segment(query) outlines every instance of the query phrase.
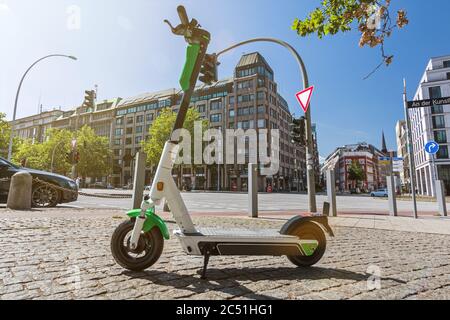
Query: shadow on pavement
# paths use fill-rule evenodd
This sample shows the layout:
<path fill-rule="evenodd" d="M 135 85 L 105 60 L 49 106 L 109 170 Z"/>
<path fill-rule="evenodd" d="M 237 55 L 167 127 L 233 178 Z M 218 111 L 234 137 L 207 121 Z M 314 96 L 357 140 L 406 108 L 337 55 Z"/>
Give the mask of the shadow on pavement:
<path fill-rule="evenodd" d="M 234 295 L 245 296 L 251 299 L 279 299 L 274 297 L 252 291 L 240 282 L 249 280 L 254 282 L 266 280 L 276 281 L 281 280 L 315 280 L 328 279 L 362 281 L 367 281 L 371 275 L 339 269 L 321 267 L 299 268 L 290 268 L 286 267 L 276 268 L 265 267 L 263 268 L 225 268 L 221 269 L 209 268 L 207 272 L 207 279 L 203 280 L 198 275 L 186 275 L 173 272 L 151 270 L 140 272 L 123 271 L 123 274 L 131 278 L 144 279 L 154 284 L 170 286 L 177 289 L 189 290 L 196 294 L 212 291 L 218 291 Z M 381 280 L 389 280 L 404 284 L 406 282 L 398 279 L 381 277 Z"/>

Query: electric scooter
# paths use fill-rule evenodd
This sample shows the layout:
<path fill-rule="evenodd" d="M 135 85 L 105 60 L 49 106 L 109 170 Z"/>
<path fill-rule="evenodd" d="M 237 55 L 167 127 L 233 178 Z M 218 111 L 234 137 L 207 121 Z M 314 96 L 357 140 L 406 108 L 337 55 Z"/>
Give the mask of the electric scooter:
<path fill-rule="evenodd" d="M 171 139 L 166 142 L 157 168 L 149 195 L 145 196 L 140 208 L 128 212 L 129 220 L 119 225 L 113 233 L 111 241 L 111 251 L 116 262 L 124 268 L 135 271 L 141 271 L 153 265 L 159 258 L 163 250 L 164 240 L 169 240 L 169 232 L 166 224 L 155 212 L 155 207 L 165 198 L 176 223 L 179 228 L 173 232 L 187 255 L 204 256 L 202 278 L 206 278 L 206 271 L 210 256 L 219 255 L 251 255 L 286 256 L 291 262 L 300 267 L 307 267 L 316 264 L 322 257 L 326 248 L 325 230 L 332 237 L 333 233 L 326 216 L 293 217 L 283 225 L 280 231 L 235 229 L 229 230 L 217 228 L 198 228 L 194 225 L 172 176 L 172 171 L 178 152 L 178 140 L 175 134 Z M 188 44 L 185 63 L 180 80 L 183 96 L 177 117 L 172 132 L 182 128 L 199 73 L 210 41 L 210 33 L 201 28 L 194 18 L 190 22 L 183 6 L 178 6 L 177 10 L 181 23 L 175 27 L 165 20 L 175 35 L 183 36 Z"/>

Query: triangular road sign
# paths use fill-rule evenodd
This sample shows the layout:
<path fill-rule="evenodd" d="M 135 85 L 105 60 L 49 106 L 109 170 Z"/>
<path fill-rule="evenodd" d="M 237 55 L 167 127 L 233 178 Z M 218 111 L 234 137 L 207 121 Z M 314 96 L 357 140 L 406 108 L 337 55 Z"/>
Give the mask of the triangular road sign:
<path fill-rule="evenodd" d="M 305 113 L 306 113 L 309 107 L 311 97 L 314 90 L 314 86 L 312 86 L 296 94 L 296 97 Z"/>

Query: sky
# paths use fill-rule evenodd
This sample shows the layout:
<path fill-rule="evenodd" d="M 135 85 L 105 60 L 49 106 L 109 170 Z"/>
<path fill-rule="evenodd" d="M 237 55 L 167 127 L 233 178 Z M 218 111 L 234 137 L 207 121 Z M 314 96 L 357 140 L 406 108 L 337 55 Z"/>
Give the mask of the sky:
<path fill-rule="evenodd" d="M 51 58 L 40 63 L 28 74 L 21 91 L 17 114 L 18 118 L 38 113 L 40 103 L 45 111 L 58 107 L 67 110 L 82 103 L 84 91 L 98 85 L 98 100 L 132 96 L 179 86 L 178 81 L 184 61 L 185 43 L 183 39 L 172 35 L 163 20 L 168 19 L 174 24 L 179 22 L 176 10 L 178 4 L 184 4 L 190 17 L 195 17 L 212 35 L 209 52 L 218 51 L 236 42 L 255 37 L 275 37 L 286 41 L 295 47 L 305 62 L 310 82 L 315 88 L 311 103 L 312 121 L 317 124 L 319 154 L 324 158 L 338 146 L 365 141 L 381 148 L 381 131 L 385 132 L 388 148 L 396 150 L 395 123 L 404 118 L 402 101 L 403 77 L 406 78 L 408 95 L 411 100 L 428 61 L 432 57 L 450 54 L 450 18 L 450 0 L 392 0 L 392 9 L 405 8 L 411 24 L 396 32 L 386 42 L 386 52 L 395 55 L 391 66 L 381 68 L 367 80 L 362 80 L 381 60 L 380 49 L 358 48 L 359 34 L 355 31 L 321 39 L 314 36 L 302 38 L 290 29 L 294 18 L 303 18 L 321 2 L 320 0 L 221 0 L 193 0 L 189 1 L 155 0 L 0 0 L 0 111 L 6 113 L 11 120 L 15 95 L 22 73 L 37 59 L 48 54 L 58 53 L 77 56 L 78 60 L 74 61 L 64 58 Z M 222 57 L 218 77 L 230 77 L 241 54 L 258 51 L 264 56 L 274 71 L 279 90 L 288 102 L 292 113 L 299 117 L 303 113 L 294 95 L 302 88 L 301 76 L 295 61 L 287 50 L 274 44 L 259 43 L 239 48 Z"/>

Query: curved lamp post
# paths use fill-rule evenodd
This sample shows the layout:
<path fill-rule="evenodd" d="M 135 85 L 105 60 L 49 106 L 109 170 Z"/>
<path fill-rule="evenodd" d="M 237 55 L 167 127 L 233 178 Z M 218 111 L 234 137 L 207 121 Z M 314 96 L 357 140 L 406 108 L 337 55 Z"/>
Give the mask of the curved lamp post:
<path fill-rule="evenodd" d="M 313 148 L 312 136 L 311 115 L 311 108 L 309 108 L 305 114 L 306 122 L 306 137 L 307 139 L 306 152 L 307 179 L 309 212 L 317 212 L 315 192 L 315 180 L 313 166 L 313 154 L 312 156 Z M 289 50 L 289 51 L 296 60 L 301 71 L 304 90 L 309 87 L 309 83 L 305 65 L 302 59 L 298 53 L 291 45 L 284 41 L 273 38 L 253 38 L 233 45 L 217 53 L 217 57 L 231 50 L 246 44 L 257 42 L 271 42 L 280 45 Z"/>
<path fill-rule="evenodd" d="M 13 126 L 16 119 L 16 115 L 18 100 L 21 88 L 24 80 L 29 71 L 37 64 L 41 61 L 48 58 L 53 57 L 65 57 L 73 60 L 77 60 L 77 58 L 73 56 L 58 54 L 52 54 L 43 57 L 34 62 L 26 71 L 23 75 L 19 84 L 16 95 L 15 99 L 15 103 L 14 107 L 12 124 Z M 8 160 L 11 161 L 12 155 L 13 133 L 12 127 L 11 126 L 10 141 L 9 139 L 8 154 Z"/>

